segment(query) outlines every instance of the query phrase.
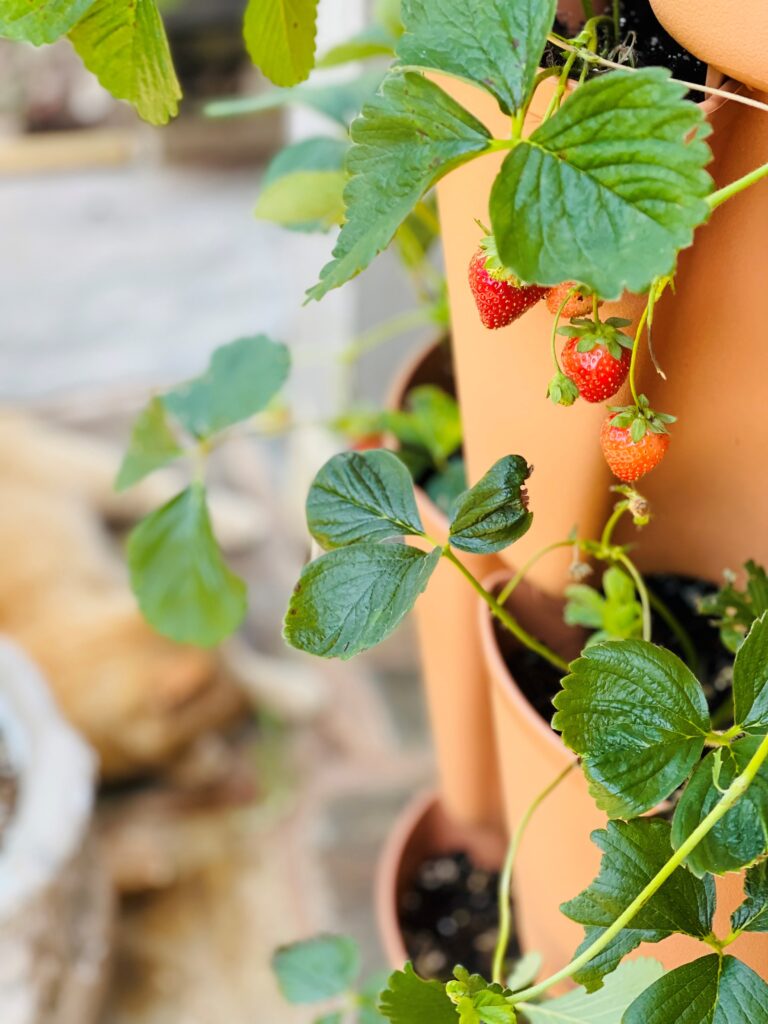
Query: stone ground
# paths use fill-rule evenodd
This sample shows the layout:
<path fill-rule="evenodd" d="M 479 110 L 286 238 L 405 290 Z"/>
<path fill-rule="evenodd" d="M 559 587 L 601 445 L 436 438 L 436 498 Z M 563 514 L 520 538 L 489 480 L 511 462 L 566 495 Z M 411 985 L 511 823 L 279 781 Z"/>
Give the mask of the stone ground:
<path fill-rule="evenodd" d="M 201 371 L 212 347 L 245 333 L 264 331 L 291 343 L 297 365 L 289 397 L 306 425 L 331 414 L 338 401 L 339 379 L 332 357 L 356 332 L 408 303 L 395 271 L 385 265 L 319 306 L 301 308 L 302 289 L 312 282 L 329 249 L 329 238 L 290 235 L 250 217 L 259 172 L 169 168 L 154 158 L 110 169 L 0 178 L 0 400 L 99 432 L 121 433 L 111 426 L 139 404 L 149 389 Z M 255 787 L 256 797 L 222 802 L 192 813 L 155 815 L 164 843 L 173 847 L 174 880 L 124 899 L 119 917 L 114 982 L 103 1024 L 304 1024 L 315 1015 L 290 1011 L 279 999 L 267 965 L 274 945 L 323 928 L 350 932 L 362 942 L 367 969 L 383 966 L 373 918 L 372 887 L 377 854 L 400 806 L 431 778 L 412 636 L 406 627 L 376 655 L 322 668 L 327 700 L 318 718 L 298 728 L 265 728 L 265 719 L 224 743 L 224 759 L 233 759 Z M 250 580 L 259 623 L 253 623 L 260 642 L 279 651 L 278 622 L 288 580 L 267 589 L 255 575 Z M 408 345 L 401 343 L 371 354 L 358 370 L 357 392 L 379 399 Z M 286 449 L 276 448 L 271 461 L 282 471 L 283 528 L 296 572 L 305 548 L 296 535 L 303 483 L 285 481 Z M 105 796 L 101 810 L 103 827 L 145 818 L 155 796 L 140 790 Z M 308 428 L 293 442 L 307 471 L 328 451 L 326 437 Z"/>

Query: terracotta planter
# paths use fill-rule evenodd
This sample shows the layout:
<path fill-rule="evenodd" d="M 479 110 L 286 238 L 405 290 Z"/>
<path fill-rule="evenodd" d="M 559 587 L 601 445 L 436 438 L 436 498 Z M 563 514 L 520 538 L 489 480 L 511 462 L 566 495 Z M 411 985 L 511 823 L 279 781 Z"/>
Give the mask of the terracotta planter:
<path fill-rule="evenodd" d="M 6 641 L 0 641 L 0 727 L 19 783 L 16 803 L 0 849 L 0 1018 L 4 1024 L 93 1024 L 99 1015 L 108 976 L 111 943 L 112 907 L 111 888 L 89 832 L 96 772 L 95 757 L 57 711 L 41 676 L 19 650 Z"/>
<path fill-rule="evenodd" d="M 437 186 L 451 310 L 457 388 L 462 410 L 469 481 L 473 484 L 498 458 L 511 453 L 522 454 L 535 469 L 528 486 L 535 520 L 528 534 L 501 556 L 507 564 L 517 565 L 550 541 L 567 536 L 577 522 L 584 536 L 593 536 L 602 525 L 608 505 L 608 487 L 612 479 L 601 455 L 598 438 L 600 425 L 605 415 L 603 406 L 579 402 L 571 408 L 556 407 L 545 398 L 546 386 L 553 373 L 549 345 L 553 317 L 541 302 L 508 328 L 490 332 L 481 325 L 467 281 L 467 266 L 481 236 L 475 219 L 488 223 L 488 197 L 504 155 L 493 154 L 472 162 L 451 173 Z M 508 121 L 488 94 L 464 83 L 442 78 L 439 83 L 501 137 L 509 133 Z M 530 575 L 535 584 L 554 593 L 561 589 L 569 556 L 568 551 L 541 562 Z M 538 90 L 528 117 L 527 132 L 541 119 L 554 87 L 551 79 Z M 642 308 L 642 300 L 629 295 L 621 303 L 604 306 L 601 315 L 625 316 L 634 321 Z"/>
<path fill-rule="evenodd" d="M 567 963 L 583 936 L 583 928 L 560 914 L 559 905 L 587 887 L 599 870 L 600 852 L 590 840 L 591 831 L 605 826 L 606 818 L 594 804 L 581 771 L 574 771 L 536 812 L 521 848 L 513 880 L 518 930 L 524 950 L 540 950 L 545 957 L 544 971 L 555 970 Z M 478 607 L 483 654 L 491 688 L 507 827 L 512 830 L 536 795 L 573 760 L 573 755 L 533 707 L 510 673 L 501 652 L 488 608 L 483 604 Z M 562 624 L 562 603 L 523 584 L 515 592 L 509 606 L 524 626 L 570 658 L 578 652 L 580 638 Z M 657 945 L 642 946 L 636 955 L 656 957 L 670 970 L 703 954 L 700 942 L 677 935 Z M 730 913 L 744 900 L 741 875 L 730 875 L 717 880 L 718 908 L 715 931 L 727 935 Z M 768 935 L 746 935 L 733 944 L 733 952 L 762 974 L 768 977 Z M 489 590 L 501 587 L 510 577 L 505 572 L 484 581 Z"/>
<path fill-rule="evenodd" d="M 726 75 L 755 89 L 768 91 L 768 5 L 762 0 L 710 0 L 704 5 L 693 3 L 689 0 L 649 0 L 660 22 L 676 40 L 698 58 L 718 69 Z"/>
<path fill-rule="evenodd" d="M 396 969 L 402 968 L 408 957 L 401 930 L 398 913 L 399 897 L 412 879 L 421 864 L 427 859 L 460 850 L 468 852 L 477 866 L 497 870 L 503 861 L 505 845 L 503 837 L 495 830 L 460 826 L 445 810 L 437 792 L 427 792 L 419 795 L 404 809 L 390 835 L 380 857 L 376 880 L 376 905 L 380 934 L 389 964 Z"/>
<path fill-rule="evenodd" d="M 447 815 L 459 826 L 500 826 L 501 814 L 497 761 L 491 722 L 490 700 L 482 665 L 472 590 L 455 568 L 443 560 L 436 569 L 425 592 L 416 604 L 414 613 L 431 730 L 436 754 L 442 804 Z M 391 406 L 400 409 L 410 388 L 420 384 L 433 383 L 452 391 L 449 351 L 445 343 L 431 346 L 418 354 L 405 369 L 392 392 Z M 448 537 L 448 520 L 422 489 L 416 488 L 417 504 L 427 533 L 442 544 Z M 495 556 L 468 556 L 463 557 L 471 571 L 481 578 L 501 564 Z"/>

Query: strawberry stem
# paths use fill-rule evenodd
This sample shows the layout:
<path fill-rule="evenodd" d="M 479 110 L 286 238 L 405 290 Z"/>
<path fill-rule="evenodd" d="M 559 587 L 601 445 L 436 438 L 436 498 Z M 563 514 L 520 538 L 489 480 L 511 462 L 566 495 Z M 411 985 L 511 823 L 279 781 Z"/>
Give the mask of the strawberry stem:
<path fill-rule="evenodd" d="M 556 347 L 557 331 L 563 310 L 573 295 L 579 290 L 574 286 L 568 290 L 559 307 L 555 316 L 551 336 L 551 349 L 552 357 L 555 368 L 558 373 L 562 373 L 561 367 L 558 359 Z"/>
<path fill-rule="evenodd" d="M 768 176 L 768 163 L 765 163 L 747 174 L 710 195 L 706 200 L 711 209 L 715 209 L 720 205 L 735 195 Z"/>
<path fill-rule="evenodd" d="M 629 380 L 632 397 L 636 407 L 640 411 L 641 406 L 636 386 L 635 375 L 637 358 L 641 336 L 648 317 L 649 311 L 650 299 L 644 309 L 638 324 L 633 343 L 629 373 Z"/>

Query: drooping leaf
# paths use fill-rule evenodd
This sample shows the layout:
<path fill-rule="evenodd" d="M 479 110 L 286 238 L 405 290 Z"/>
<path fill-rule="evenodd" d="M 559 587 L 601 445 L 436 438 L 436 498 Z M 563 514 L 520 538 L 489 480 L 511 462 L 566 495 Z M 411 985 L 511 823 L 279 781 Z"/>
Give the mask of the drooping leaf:
<path fill-rule="evenodd" d="M 745 877 L 745 900 L 733 914 L 731 920 L 732 929 L 749 932 L 768 932 L 768 861 L 764 860 L 748 870 Z"/>
<path fill-rule="evenodd" d="M 734 714 L 736 723 L 740 725 L 747 731 L 768 732 L 768 612 L 754 622 L 735 659 L 733 674 Z"/>
<path fill-rule="evenodd" d="M 155 397 L 141 412 L 134 423 L 129 446 L 121 464 L 115 484 L 117 490 L 122 491 L 138 482 L 157 469 L 179 457 L 183 452 L 174 434 L 161 399 Z"/>
<path fill-rule="evenodd" d="M 553 701 L 557 710 L 552 726 L 561 732 L 566 745 L 581 756 L 590 789 L 599 807 L 612 817 L 631 817 L 644 813 L 669 796 L 687 778 L 701 756 L 710 723 L 707 703 L 703 690 L 687 666 L 671 652 L 641 640 L 624 640 L 590 646 L 570 667 L 570 675 L 563 680 L 563 689 Z"/>
<path fill-rule="evenodd" d="M 460 409 L 454 397 L 435 385 L 423 385 L 414 388 L 408 393 L 406 410 L 394 410 L 386 413 L 384 419 L 387 428 L 405 445 L 424 449 L 437 467 L 444 467 L 448 458 L 460 448 L 462 441 L 462 427 Z"/>
<path fill-rule="evenodd" d="M 626 1009 L 637 997 L 664 974 L 663 968 L 656 960 L 644 958 L 621 964 L 612 976 L 606 979 L 604 986 L 598 991 L 590 994 L 580 990 L 576 990 L 558 998 L 537 1004 L 525 1004 L 521 1008 L 530 1024 L 621 1024 Z"/>
<path fill-rule="evenodd" d="M 383 75 L 380 70 L 369 70 L 346 82 L 333 82 L 325 85 L 321 81 L 302 84 L 289 89 L 276 89 L 256 95 L 215 101 L 205 107 L 206 116 L 218 118 L 252 115 L 286 106 L 303 106 L 320 113 L 345 128 L 360 112 L 365 102 L 374 94 L 381 83 Z"/>
<path fill-rule="evenodd" d="M 423 534 L 423 528 L 415 502 L 412 481 L 407 469 L 394 453 L 386 450 L 374 450 L 365 452 L 344 452 L 333 457 L 323 466 L 313 481 L 307 500 L 307 521 L 310 532 L 325 549 L 343 547 L 361 541 L 373 541 L 405 535 Z"/>
<path fill-rule="evenodd" d="M 648 68 L 635 72 L 616 71 L 590 80 L 574 91 L 558 112 L 510 152 L 493 187 L 490 204 L 491 221 L 501 260 L 523 280 L 548 286 L 575 279 L 605 298 L 617 299 L 625 289 L 641 294 L 648 290 L 654 278 L 672 272 L 678 251 L 692 243 L 694 229 L 708 218 L 708 207 L 704 200 L 712 188 L 712 180 L 703 168 L 712 157 L 704 138 L 703 112 L 694 104 L 684 99 L 685 87 L 670 80 L 668 70 Z"/>
<path fill-rule="evenodd" d="M 718 874 L 739 870 L 768 854 L 768 764 L 764 764 L 744 795 L 713 828 L 688 857 L 687 864 L 698 875 L 708 872 Z M 761 737 L 746 737 L 736 741 L 730 748 L 720 748 L 712 752 L 698 765 L 675 810 L 672 835 L 675 848 L 679 847 L 721 799 L 723 792 L 746 767 L 760 745 Z"/>
<path fill-rule="evenodd" d="M 699 608 L 700 613 L 713 618 L 720 629 L 721 640 L 726 648 L 734 654 L 738 651 L 754 621 L 768 611 L 768 575 L 763 567 L 751 560 L 745 563 L 746 577 L 746 585 L 742 588 L 737 587 L 735 576 L 731 573 L 726 574 L 726 582 L 719 591 L 702 599 Z"/>
<path fill-rule="evenodd" d="M 287 378 L 290 362 L 289 352 L 285 345 L 273 341 L 263 335 L 240 339 L 219 348 L 213 353 L 208 370 L 202 375 L 171 390 L 163 398 L 165 405 L 190 433 L 199 438 L 206 438 L 263 410 L 276 394 Z"/>
<path fill-rule="evenodd" d="M 459 76 L 485 88 L 495 97 L 505 112 L 510 113 L 522 106 L 532 86 L 556 12 L 556 0 L 486 0 L 481 4 L 468 4 L 459 0 L 403 0 L 402 13 L 405 30 L 397 49 L 400 60 L 405 64 L 435 69 Z"/>
<path fill-rule="evenodd" d="M 444 985 L 436 981 L 425 981 L 418 976 L 410 963 L 406 963 L 403 971 L 396 971 L 390 976 L 387 988 L 381 994 L 379 1009 L 384 1018 L 392 1024 L 457 1024 L 457 1017 L 455 1007 L 447 995 Z"/>
<path fill-rule="evenodd" d="M 721 959 L 716 953 L 690 963 L 666 974 L 636 999 L 626 1012 L 623 1024 L 768 1024 L 768 984 L 742 962 L 729 955 Z"/>
<path fill-rule="evenodd" d="M 246 587 L 242 580 L 231 572 L 224 561 L 212 531 L 204 486 L 195 483 L 140 523 L 130 535 L 127 550 L 132 586 L 144 616 L 157 631 L 179 642 L 208 647 L 220 643 L 239 626 L 246 612 Z"/>
<path fill-rule="evenodd" d="M 288 229 L 306 232 L 325 231 L 342 220 L 344 213 L 343 192 L 346 180 L 343 168 L 345 156 L 349 147 L 347 141 L 328 137 L 315 137 L 284 147 L 273 160 L 265 173 L 255 211 L 256 216 L 280 224 Z"/>
<path fill-rule="evenodd" d="M 282 994 L 291 1004 L 306 1004 L 319 1002 L 347 992 L 356 981 L 360 968 L 360 957 L 357 944 L 350 938 L 333 935 L 321 935 L 279 948 L 273 955 L 272 964 Z"/>
<path fill-rule="evenodd" d="M 380 642 L 394 630 L 424 590 L 441 554 L 438 547 L 428 554 L 400 543 L 378 543 L 363 542 L 329 552 L 306 566 L 293 593 L 285 620 L 284 635 L 288 643 L 301 650 L 323 657 L 338 657 L 345 660 Z"/>
<path fill-rule="evenodd" d="M 85 65 L 111 94 L 132 104 L 143 119 L 154 125 L 162 125 L 177 114 L 181 92 L 170 53 L 163 23 L 154 0 L 95 0 L 84 17 L 70 32 L 70 39 Z"/>
<path fill-rule="evenodd" d="M 50 44 L 68 33 L 86 13 L 95 0 L 3 0 L 0 10 L 0 37 L 29 42 L 35 45 Z"/>
<path fill-rule="evenodd" d="M 317 10 L 317 0 L 249 0 L 245 13 L 243 32 L 248 53 L 256 66 L 276 85 L 285 87 L 295 85 L 307 78 L 314 64 Z"/>
<path fill-rule="evenodd" d="M 458 498 L 453 508 L 449 537 L 450 543 L 461 550 L 476 553 L 488 553 L 502 550 L 525 534 L 531 525 L 533 515 L 528 511 L 525 484 L 532 470 L 520 455 L 510 455 L 502 458 L 471 488 Z"/>
<path fill-rule="evenodd" d="M 317 299 L 357 275 L 390 243 L 398 227 L 423 195 L 447 172 L 488 148 L 490 138 L 487 128 L 436 85 L 418 73 L 395 70 L 385 78 L 378 93 L 364 106 L 362 116 L 353 123 L 351 132 L 353 143 L 347 161 L 347 171 L 350 177 L 345 193 L 347 218 L 333 252 L 333 260 L 322 269 L 320 282 L 307 293 L 309 298 Z"/>
<path fill-rule="evenodd" d="M 564 914 L 587 928 L 587 939 L 580 948 L 581 952 L 617 919 L 658 873 L 672 855 L 671 828 L 666 821 L 646 818 L 629 822 L 609 822 L 606 829 L 593 832 L 592 839 L 603 852 L 599 874 L 587 890 L 560 907 Z M 642 942 L 657 942 L 677 932 L 700 938 L 710 934 L 715 905 L 714 883 L 710 877 L 701 881 L 681 866 L 663 884 L 620 934 L 617 953 L 624 955 Z M 620 955 L 610 958 L 594 959 L 574 977 L 590 990 L 600 986 L 603 976 L 618 965 Z"/>

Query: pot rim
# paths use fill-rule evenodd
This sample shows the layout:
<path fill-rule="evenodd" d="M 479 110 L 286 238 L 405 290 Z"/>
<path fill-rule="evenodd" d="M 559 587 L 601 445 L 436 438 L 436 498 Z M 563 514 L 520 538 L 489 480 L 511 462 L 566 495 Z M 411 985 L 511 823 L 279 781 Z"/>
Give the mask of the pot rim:
<path fill-rule="evenodd" d="M 511 704 L 553 754 L 561 760 L 564 768 L 574 757 L 563 742 L 559 734 L 547 724 L 533 707 L 518 685 L 502 656 L 493 631 L 492 622 L 493 616 L 484 601 L 478 599 L 479 629 L 483 653 L 493 673 L 494 680 L 501 682 L 500 692 L 504 700 Z M 505 569 L 494 572 L 482 581 L 484 588 L 491 592 L 500 583 L 506 582 L 514 575 L 511 570 Z"/>

